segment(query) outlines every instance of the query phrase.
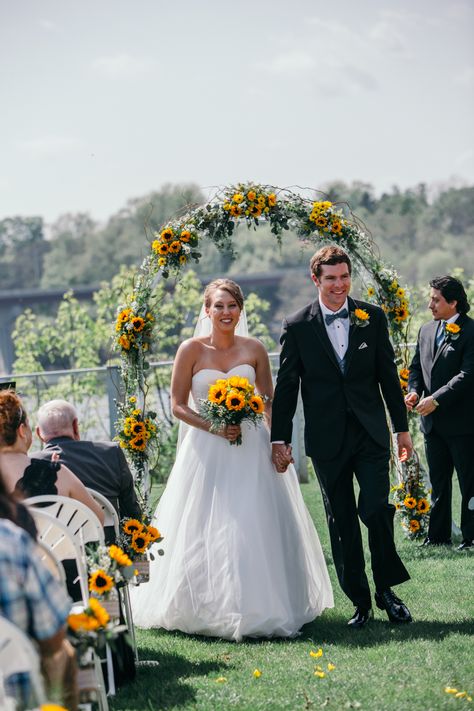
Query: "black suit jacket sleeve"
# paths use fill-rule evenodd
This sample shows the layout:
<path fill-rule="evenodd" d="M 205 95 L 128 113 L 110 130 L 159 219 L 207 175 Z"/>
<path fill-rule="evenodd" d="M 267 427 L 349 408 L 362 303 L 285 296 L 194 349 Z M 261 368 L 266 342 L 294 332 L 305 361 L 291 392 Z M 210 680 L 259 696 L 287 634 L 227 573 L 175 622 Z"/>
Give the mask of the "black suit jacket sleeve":
<path fill-rule="evenodd" d="M 299 389 L 301 366 L 301 362 L 293 335 L 288 326 L 288 322 L 284 319 L 280 340 L 281 346 L 280 363 L 272 410 L 272 417 L 271 440 L 290 443 L 292 438 L 292 422 L 296 409 Z"/>
<path fill-rule="evenodd" d="M 463 353 L 459 371 L 445 384 L 434 391 L 432 395 L 443 407 L 455 404 L 460 398 L 464 397 L 470 392 L 472 392 L 474 376 L 474 333 L 472 330 L 470 340 Z"/>
<path fill-rule="evenodd" d="M 388 326 L 385 314 L 379 311 L 380 315 L 380 320 L 379 335 L 377 343 L 377 379 L 392 422 L 393 428 L 395 432 L 404 432 L 408 431 L 408 425 L 407 410 L 402 396 L 393 347 L 389 337 Z"/>
<path fill-rule="evenodd" d="M 137 499 L 132 476 L 123 452 L 118 446 L 116 449 L 118 460 L 118 469 L 120 473 L 120 489 L 119 498 L 120 516 L 123 518 L 141 518 L 141 510 Z"/>

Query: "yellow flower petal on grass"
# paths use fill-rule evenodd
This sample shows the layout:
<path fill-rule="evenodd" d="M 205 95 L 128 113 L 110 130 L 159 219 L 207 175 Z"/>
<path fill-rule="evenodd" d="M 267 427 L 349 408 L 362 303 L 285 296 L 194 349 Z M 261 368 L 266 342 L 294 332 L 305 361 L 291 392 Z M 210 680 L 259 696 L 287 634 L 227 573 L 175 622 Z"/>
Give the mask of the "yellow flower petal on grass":
<path fill-rule="evenodd" d="M 216 678 L 215 682 L 218 683 L 223 683 L 227 682 L 227 678 L 222 676 L 217 678 Z"/>
<path fill-rule="evenodd" d="M 319 658 L 323 656 L 323 652 L 322 648 L 319 648 L 317 651 L 311 650 L 309 653 L 312 658 Z"/>
<path fill-rule="evenodd" d="M 463 698 L 467 697 L 467 692 L 465 691 L 460 691 L 462 692 L 458 692 L 455 694 L 455 698 Z"/>
<path fill-rule="evenodd" d="M 316 670 L 313 674 L 319 678 L 325 678 L 326 674 L 326 673 L 322 671 Z"/>
<path fill-rule="evenodd" d="M 253 672 L 253 676 L 256 678 L 257 678 L 261 677 L 262 673 L 257 667 Z"/>
<path fill-rule="evenodd" d="M 328 663 L 327 667 L 328 671 L 332 671 L 336 669 L 336 665 L 335 665 L 332 663 Z"/>
<path fill-rule="evenodd" d="M 449 694 L 455 694 L 459 691 L 455 688 L 454 688 L 446 686 L 444 689 L 445 692 Z"/>

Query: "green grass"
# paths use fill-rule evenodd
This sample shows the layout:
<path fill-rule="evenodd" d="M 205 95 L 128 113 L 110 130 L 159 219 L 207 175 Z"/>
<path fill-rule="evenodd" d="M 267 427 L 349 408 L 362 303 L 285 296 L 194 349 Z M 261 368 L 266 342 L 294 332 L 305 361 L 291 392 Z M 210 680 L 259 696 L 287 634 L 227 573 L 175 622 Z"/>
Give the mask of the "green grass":
<path fill-rule="evenodd" d="M 413 624 L 399 627 L 390 625 L 385 614 L 375 609 L 375 619 L 367 629 L 352 632 L 346 624 L 354 609 L 339 589 L 329 551 L 328 535 L 318 486 L 312 482 L 302 486 L 305 499 L 316 523 L 327 558 L 335 595 L 335 608 L 303 628 L 301 636 L 291 641 L 255 641 L 238 644 L 213 639 L 155 630 L 138 631 L 140 660 L 159 660 L 159 666 L 138 668 L 136 681 L 121 690 L 111 702 L 112 711 L 158 711 L 162 709 L 237 710 L 248 711 L 290 709 L 326 709 L 334 710 L 356 708 L 373 711 L 428 710 L 474 708 L 474 703 L 445 693 L 444 686 L 451 686 L 474 695 L 474 555 L 469 552 L 459 553 L 452 549 L 423 549 L 417 544 L 406 541 L 396 523 L 398 547 L 413 579 L 396 589 L 410 607 L 414 618 Z M 313 676 L 316 663 L 326 671 L 325 679 Z M 323 651 L 322 659 L 312 659 L 308 653 L 321 647 Z M 255 667 L 263 672 L 259 679 L 252 677 Z M 336 665 L 335 671 L 327 672 L 328 661 Z M 454 503 L 454 511 L 459 512 L 458 495 Z M 226 682 L 217 682 L 218 677 L 226 677 Z"/>

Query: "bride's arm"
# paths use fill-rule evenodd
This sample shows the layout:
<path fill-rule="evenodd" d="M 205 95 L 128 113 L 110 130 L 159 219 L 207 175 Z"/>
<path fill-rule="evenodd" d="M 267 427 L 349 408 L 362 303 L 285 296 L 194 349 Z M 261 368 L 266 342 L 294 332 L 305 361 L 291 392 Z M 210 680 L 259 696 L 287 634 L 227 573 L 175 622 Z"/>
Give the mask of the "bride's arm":
<path fill-rule="evenodd" d="M 173 366 L 171 382 L 171 402 L 173 415 L 187 424 L 208 432 L 210 431 L 211 424 L 203 418 L 188 405 L 189 394 L 191 389 L 193 370 L 197 361 L 199 345 L 193 338 L 182 343 L 178 349 Z M 240 427 L 230 425 L 217 432 L 212 433 L 230 440 L 235 439 L 240 431 Z"/>
<path fill-rule="evenodd" d="M 265 418 L 269 426 L 271 425 L 272 404 L 273 394 L 273 382 L 271 372 L 270 364 L 267 351 L 261 342 L 257 340 L 256 345 L 256 389 L 265 398 Z"/>

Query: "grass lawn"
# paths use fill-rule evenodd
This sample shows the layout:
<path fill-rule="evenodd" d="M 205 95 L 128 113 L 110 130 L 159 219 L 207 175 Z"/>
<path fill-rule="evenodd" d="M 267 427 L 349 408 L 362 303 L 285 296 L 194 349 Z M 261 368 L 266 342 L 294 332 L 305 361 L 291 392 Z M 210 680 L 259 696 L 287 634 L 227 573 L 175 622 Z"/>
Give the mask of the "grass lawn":
<path fill-rule="evenodd" d="M 136 681 L 121 690 L 110 704 L 113 711 L 158 711 L 162 709 L 239 710 L 320 709 L 339 710 L 355 708 L 376 711 L 413 709 L 422 710 L 474 708 L 474 702 L 444 692 L 445 685 L 468 693 L 474 698 L 474 552 L 459 553 L 454 549 L 425 549 L 405 539 L 396 521 L 398 547 L 413 579 L 396 589 L 410 607 L 415 622 L 406 626 L 390 626 L 385 614 L 375 608 L 375 619 L 367 629 L 352 632 L 346 624 L 353 611 L 352 605 L 340 591 L 331 559 L 327 529 L 319 490 L 315 481 L 302 486 L 304 497 L 315 521 L 326 555 L 335 594 L 335 608 L 303 628 L 301 636 L 291 641 L 253 641 L 237 644 L 225 641 L 154 630 L 137 630 L 140 660 L 159 660 L 159 666 L 138 668 Z M 321 649 L 324 654 L 319 658 L 312 658 L 309 651 Z M 326 674 L 324 678 L 313 675 L 317 664 Z M 254 679 L 253 671 L 258 668 L 263 674 Z M 457 496 L 454 509 L 457 515 L 460 509 Z M 335 669 L 328 672 L 327 663 L 335 664 Z"/>

